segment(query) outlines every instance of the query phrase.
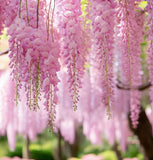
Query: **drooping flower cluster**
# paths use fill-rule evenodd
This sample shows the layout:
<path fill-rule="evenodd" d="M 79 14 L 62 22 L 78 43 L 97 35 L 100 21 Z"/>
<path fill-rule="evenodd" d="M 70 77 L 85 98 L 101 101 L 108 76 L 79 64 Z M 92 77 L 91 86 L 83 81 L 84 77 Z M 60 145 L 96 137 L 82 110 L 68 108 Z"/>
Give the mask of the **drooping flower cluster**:
<path fill-rule="evenodd" d="M 60 39 L 61 45 L 61 61 L 62 65 L 67 66 L 68 71 L 69 75 L 69 79 L 68 79 L 71 95 L 73 99 L 73 106 L 75 111 L 77 108 L 77 103 L 79 99 L 79 89 L 81 86 L 81 79 L 83 74 L 84 66 L 83 47 L 82 31 L 81 24 L 81 11 L 80 0 L 64 0 L 58 2 L 57 14 L 58 16 L 58 27 L 60 31 L 61 35 L 61 41 Z"/>
<path fill-rule="evenodd" d="M 71 95 L 69 92 L 69 87 L 68 83 L 69 75 L 67 71 L 66 67 L 61 68 L 61 69 L 58 76 L 60 77 L 60 82 L 58 86 L 59 89 L 58 94 L 59 99 L 57 107 L 57 117 L 55 123 L 58 130 L 60 130 L 60 132 L 65 141 L 67 141 L 71 144 L 73 144 L 75 140 L 75 134 L 76 126 L 77 128 L 79 122 L 81 122 L 81 110 L 78 109 L 78 110 L 74 112 L 72 107 L 73 105 L 73 98 L 72 100 Z M 79 108 L 81 107 L 80 105 Z"/>
<path fill-rule="evenodd" d="M 12 73 L 16 82 L 16 102 L 17 104 L 20 97 L 20 91 L 24 88 L 26 93 L 27 99 L 27 105 L 31 108 L 35 110 L 39 107 L 39 100 L 43 97 L 40 95 L 44 95 L 46 109 L 51 111 L 51 123 L 55 119 L 54 115 L 55 111 L 55 105 L 57 102 L 57 98 L 56 94 L 58 81 L 57 72 L 59 71 L 60 67 L 58 60 L 59 56 L 59 44 L 56 37 L 58 32 L 52 28 L 55 37 L 51 36 L 51 33 L 47 31 L 48 27 L 45 22 L 48 22 L 47 16 L 45 19 L 45 5 L 44 1 L 37 2 L 33 0 L 34 1 L 28 1 L 24 0 L 19 5 L 19 13 L 14 20 L 9 28 L 8 33 L 11 37 L 9 40 L 10 48 L 10 57 L 11 59 L 10 66 L 12 69 Z M 52 24 L 49 23 L 50 29 Z"/>
<path fill-rule="evenodd" d="M 131 40 L 130 46 L 131 46 L 131 66 L 132 67 L 131 74 L 131 81 L 132 85 L 137 86 L 135 85 L 140 85 L 142 84 L 141 71 L 141 62 L 140 58 L 141 54 L 141 48 L 140 44 L 143 42 L 144 38 L 144 15 L 143 11 L 141 11 L 137 13 L 137 11 L 135 11 L 135 17 L 134 15 L 135 22 L 132 23 L 133 32 L 131 32 L 132 37 L 133 35 L 134 41 Z M 131 91 L 131 101 L 130 105 L 131 113 L 131 119 L 135 128 L 137 127 L 140 110 L 141 106 L 141 101 L 140 103 L 141 97 L 141 92 L 139 91 Z M 139 46 L 140 47 L 135 47 L 135 46 Z M 138 31 L 140 32 L 137 32 Z"/>
<path fill-rule="evenodd" d="M 3 28 L 4 30 L 4 24 L 5 16 L 4 18 L 5 8 L 6 3 L 5 5 L 6 1 L 2 1 L 2 0 L 0 2 L 0 36 L 2 33 Z"/>
<path fill-rule="evenodd" d="M 144 34 L 144 17 L 143 12 L 137 12 L 138 7 L 136 6 L 135 1 L 131 1 L 126 0 L 118 2 L 119 8 L 118 16 L 119 18 L 119 25 L 118 44 L 119 52 L 120 68 L 121 76 L 122 80 L 121 80 L 124 85 L 134 86 L 138 86 L 141 85 L 141 64 L 140 60 L 141 50 L 140 44 L 143 42 Z M 138 123 L 138 119 L 140 108 L 140 102 L 141 94 L 140 92 L 136 90 L 132 90 L 130 93 L 130 100 L 131 116 L 132 122 L 134 127 L 136 127 Z"/>
<path fill-rule="evenodd" d="M 106 107 L 107 105 L 108 107 L 108 114 L 110 114 L 110 109 L 112 105 L 113 101 L 113 89 L 114 85 L 113 78 L 113 62 L 114 58 L 113 45 L 114 41 L 113 34 L 114 36 L 115 17 L 116 13 L 115 12 L 115 8 L 116 2 L 113 0 L 109 1 L 101 0 L 98 1 L 90 0 L 91 6 L 90 14 L 92 23 L 92 51 L 91 55 L 93 59 L 94 67 L 94 68 L 98 67 L 97 68 L 99 72 L 98 75 L 92 75 L 96 78 L 92 81 L 96 81 L 97 77 L 99 78 L 101 82 L 100 86 L 98 86 L 101 90 L 102 97 L 102 101 Z"/>
<path fill-rule="evenodd" d="M 12 1 L 10 0 L 4 0 L 6 1 L 1 0 L 0 3 L 0 34 L 4 27 L 9 27 L 11 25 L 18 13 L 19 5 L 19 1 L 17 0 Z"/>
<path fill-rule="evenodd" d="M 153 83 L 153 2 L 152 0 L 148 0 L 147 10 L 148 12 L 148 23 L 149 29 L 148 36 L 147 38 L 149 43 L 148 46 L 149 44 L 148 51 L 148 55 L 149 71 L 149 78 L 152 85 Z M 150 92 L 151 105 L 153 108 L 153 88 L 151 85 Z"/>
<path fill-rule="evenodd" d="M 29 109 L 26 104 L 26 97 L 24 89 L 23 91 L 22 89 L 21 100 L 19 103 L 17 108 L 14 101 L 15 95 L 15 85 L 14 81 L 11 80 L 10 75 L 10 69 L 0 73 L 0 95 L 1 93 L 0 100 L 0 136 L 4 135 L 7 133 L 8 142 L 11 150 L 14 150 L 15 148 L 16 139 L 16 135 L 19 134 L 23 135 L 25 137 L 29 137 L 30 140 L 34 140 L 36 137 L 38 133 L 40 133 L 47 127 L 49 115 L 47 111 L 45 110 L 43 105 L 42 104 L 40 108 L 41 109 L 36 112 Z"/>

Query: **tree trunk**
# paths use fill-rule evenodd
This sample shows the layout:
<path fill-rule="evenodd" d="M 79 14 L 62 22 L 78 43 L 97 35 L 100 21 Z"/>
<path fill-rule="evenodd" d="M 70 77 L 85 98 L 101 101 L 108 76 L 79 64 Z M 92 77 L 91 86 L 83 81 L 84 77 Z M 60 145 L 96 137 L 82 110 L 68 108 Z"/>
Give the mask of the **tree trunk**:
<path fill-rule="evenodd" d="M 146 114 L 144 109 L 141 106 L 141 110 L 139 116 L 139 120 L 138 118 L 139 123 L 137 127 L 138 128 L 133 128 L 130 117 L 130 115 L 128 119 L 129 119 L 129 124 L 130 128 L 133 132 L 136 136 L 137 135 L 141 145 L 142 145 L 143 148 L 146 156 L 147 158 L 147 160 L 153 160 L 153 140 L 152 127 Z"/>
<path fill-rule="evenodd" d="M 77 127 L 75 129 L 75 139 L 73 144 L 69 144 L 70 149 L 71 157 L 77 157 L 78 156 L 79 148 L 81 140 L 80 141 L 81 136 L 80 133 L 81 135 L 80 129 L 81 128 Z"/>
<path fill-rule="evenodd" d="M 58 154 L 59 160 L 63 160 L 62 151 L 62 144 L 61 146 L 62 137 L 59 129 L 58 131 Z"/>
<path fill-rule="evenodd" d="M 30 150 L 29 149 L 30 141 L 28 137 L 26 137 L 25 144 L 26 142 L 25 147 L 24 149 L 23 147 L 23 158 L 28 159 L 30 159 Z"/>
<path fill-rule="evenodd" d="M 116 154 L 118 160 L 122 160 L 123 159 L 122 156 L 120 148 L 119 150 L 119 145 L 116 141 L 115 144 L 114 144 L 112 149 L 113 149 Z"/>

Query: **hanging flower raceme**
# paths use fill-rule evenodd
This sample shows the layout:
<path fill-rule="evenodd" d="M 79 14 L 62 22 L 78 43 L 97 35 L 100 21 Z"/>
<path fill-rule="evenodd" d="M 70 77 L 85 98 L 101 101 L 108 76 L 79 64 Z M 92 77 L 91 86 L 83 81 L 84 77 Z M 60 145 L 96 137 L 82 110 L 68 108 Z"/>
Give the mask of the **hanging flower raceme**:
<path fill-rule="evenodd" d="M 58 75 L 60 78 L 60 82 L 58 85 L 59 90 L 58 93 L 58 97 L 59 99 L 57 107 L 57 117 L 55 122 L 57 128 L 60 132 L 65 141 L 67 141 L 71 144 L 73 144 L 75 140 L 75 132 L 78 125 L 81 120 L 82 120 L 81 115 L 83 114 L 81 108 L 78 110 L 74 112 L 72 107 L 73 103 L 73 101 L 69 92 L 69 88 L 68 81 L 69 76 L 67 71 L 66 67 L 61 67 L 61 69 Z M 79 97 L 81 97 L 80 99 L 83 97 L 81 96 Z M 80 104 L 80 101 L 79 102 Z"/>
<path fill-rule="evenodd" d="M 135 24 L 133 21 L 133 27 L 132 25 L 133 30 L 134 31 L 130 33 L 134 36 L 133 37 L 134 41 L 131 41 L 130 46 L 132 46 L 131 49 L 132 54 L 131 57 L 131 62 L 132 62 L 131 66 L 132 68 L 131 73 L 131 77 L 132 83 L 134 86 L 139 85 L 141 85 L 142 81 L 141 74 L 141 63 L 140 59 L 141 53 L 141 48 L 140 44 L 143 42 L 144 38 L 144 23 L 145 19 L 144 12 L 142 11 L 139 12 L 135 11 Z M 139 91 L 131 91 L 131 107 L 131 118 L 134 127 L 137 127 L 139 114 L 140 112 L 141 104 L 140 99 L 141 101 L 141 92 Z"/>
<path fill-rule="evenodd" d="M 4 25 L 5 15 L 4 17 L 5 11 L 6 1 L 1 0 L 0 3 L 0 36 L 2 33 L 3 28 L 4 30 Z"/>
<path fill-rule="evenodd" d="M 14 122 L 14 112 L 15 114 L 14 109 L 14 93 L 15 93 L 14 89 L 15 85 L 14 86 L 13 80 L 12 82 L 9 76 L 10 72 L 9 70 L 7 71 L 0 71 L 0 95 L 1 93 L 0 100 L 0 135 L 5 135 L 5 133 L 7 129 L 7 127 L 10 122 Z M 13 136 L 12 139 L 14 138 Z"/>
<path fill-rule="evenodd" d="M 61 39 L 60 41 L 62 46 L 61 47 L 61 59 L 62 65 L 67 66 L 69 76 L 68 83 L 69 81 L 69 86 L 72 98 L 73 98 L 73 106 L 75 111 L 77 108 L 77 104 L 79 97 L 79 89 L 81 86 L 81 79 L 83 74 L 84 66 L 83 47 L 82 35 L 81 20 L 80 15 L 81 17 L 81 9 L 80 0 L 64 0 L 58 2 L 57 14 L 58 22 L 58 27 L 61 35 Z"/>
<path fill-rule="evenodd" d="M 45 105 L 47 110 L 50 110 L 51 118 L 51 124 L 55 118 L 54 116 L 55 110 L 55 105 L 57 102 L 57 98 L 56 94 L 57 88 L 57 84 L 59 81 L 57 75 L 58 70 L 59 72 L 60 66 L 58 61 L 59 55 L 59 44 L 56 37 L 58 32 L 52 28 L 53 33 L 54 31 L 54 40 L 47 35 L 51 33 L 47 31 L 45 13 L 44 8 L 45 10 L 45 3 L 41 2 L 31 1 L 24 0 L 20 5 L 19 15 L 15 19 L 11 25 L 9 29 L 8 34 L 12 37 L 9 39 L 10 49 L 10 57 L 11 59 L 10 66 L 12 69 L 12 73 L 16 82 L 16 102 L 18 105 L 18 100 L 20 97 L 20 91 L 24 88 L 26 93 L 27 99 L 27 104 L 31 109 L 36 110 L 39 106 L 39 100 L 42 98 L 41 95 L 45 97 Z"/>
<path fill-rule="evenodd" d="M 114 40 L 113 33 L 114 35 L 115 17 L 116 14 L 115 11 L 116 2 L 113 0 L 109 1 L 103 0 L 96 1 L 92 0 L 90 0 L 91 6 L 90 15 L 92 23 L 92 57 L 94 57 L 95 64 L 99 71 L 99 75 L 98 75 L 101 80 L 101 86 L 99 86 L 102 90 L 102 100 L 105 105 L 108 106 L 107 114 L 110 116 L 110 109 L 112 105 L 113 99 L 113 89 L 114 85 L 113 78 L 113 61 L 114 57 L 113 48 Z M 95 75 L 95 79 L 97 77 L 96 73 Z"/>
<path fill-rule="evenodd" d="M 16 16 L 18 12 L 17 5 L 18 7 L 19 1 L 17 0 L 12 1 L 10 0 L 4 0 L 6 1 L 1 0 L 0 3 L 0 35 L 1 35 L 4 28 L 5 27 L 9 27 Z"/>
<path fill-rule="evenodd" d="M 15 84 L 10 77 L 10 69 L 7 70 L 2 72 L 1 70 L 0 75 L 0 95 L 1 93 L 0 100 L 0 136 L 7 134 L 8 141 L 10 149 L 13 150 L 15 149 L 16 136 L 17 132 L 25 137 L 29 137 L 31 139 L 29 140 L 34 140 L 36 138 L 37 134 L 43 132 L 41 131 L 47 127 L 47 126 L 49 115 L 48 117 L 48 113 L 45 109 L 44 111 L 44 107 L 42 104 L 40 105 L 40 109 L 36 112 L 29 109 L 26 104 L 26 98 L 25 91 L 26 90 L 22 89 L 21 97 L 21 101 L 19 101 L 18 107 L 16 107 L 14 99 L 15 93 Z M 43 103 L 43 101 L 39 102 Z"/>
<path fill-rule="evenodd" d="M 91 46 L 91 27 L 90 12 L 90 2 L 89 4 L 88 0 L 84 0 L 86 1 L 82 1 L 80 2 L 85 4 L 80 6 L 82 6 L 81 11 L 82 9 L 82 16 L 81 14 L 82 20 L 82 29 L 83 35 L 82 33 L 83 39 L 83 53 L 84 59 L 88 64 L 90 61 L 90 55 L 89 57 Z"/>
<path fill-rule="evenodd" d="M 148 49 L 148 54 L 149 70 L 149 78 L 152 85 L 153 85 L 153 2 L 152 0 L 148 0 L 147 10 L 148 12 L 148 22 L 149 30 L 147 39 L 148 41 L 149 46 Z M 150 91 L 150 93 L 151 105 L 153 109 L 153 87 L 151 85 Z"/>
<path fill-rule="evenodd" d="M 43 104 L 43 100 L 39 102 L 40 106 L 40 109 L 36 112 L 32 110 L 29 109 L 26 104 L 26 99 L 25 90 L 22 90 L 21 97 L 21 102 L 20 100 L 17 108 L 14 104 L 14 106 L 17 110 L 16 111 L 16 115 L 13 116 L 16 118 L 17 124 L 16 132 L 24 136 L 24 137 L 28 137 L 32 142 L 37 136 L 37 134 L 41 133 L 47 126 L 48 125 L 49 117 L 48 111 L 46 111 L 44 106 Z"/>
<path fill-rule="evenodd" d="M 6 1 L 1 0 L 0 3 L 0 33 L 1 35 L 1 31 L 5 28 L 3 27 L 9 27 L 15 18 L 17 16 L 18 12 L 19 1 L 17 0 L 12 1 L 10 0 L 4 0 Z"/>
<path fill-rule="evenodd" d="M 120 47 L 119 51 L 120 66 L 122 78 L 122 83 L 126 85 L 133 86 L 137 86 L 141 85 L 141 63 L 140 58 L 141 52 L 141 48 L 140 44 L 143 42 L 144 34 L 144 18 L 143 11 L 136 12 L 138 8 L 134 0 L 132 1 L 124 0 L 120 0 L 119 2 L 118 0 L 119 9 L 118 7 L 119 15 L 118 13 L 119 21 L 119 32 L 118 36 L 119 40 L 119 47 Z M 130 101 L 131 118 L 133 126 L 133 127 L 137 127 L 138 122 L 138 118 L 140 110 L 140 105 L 141 94 L 139 91 L 135 90 L 131 90 L 130 95 Z"/>

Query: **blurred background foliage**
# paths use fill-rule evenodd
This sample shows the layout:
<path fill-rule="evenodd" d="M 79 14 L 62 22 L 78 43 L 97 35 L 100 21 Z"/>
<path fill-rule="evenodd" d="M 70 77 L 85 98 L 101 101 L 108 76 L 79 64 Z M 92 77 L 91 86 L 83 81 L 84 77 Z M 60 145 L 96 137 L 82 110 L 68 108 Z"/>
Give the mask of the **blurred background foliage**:
<path fill-rule="evenodd" d="M 31 159 L 40 160 L 56 160 L 56 157 L 58 153 L 58 138 L 56 134 L 51 133 L 47 130 L 46 130 L 41 134 L 39 134 L 36 140 L 30 143 L 29 147 L 30 151 L 30 155 Z M 83 136 L 81 139 L 80 145 L 77 158 L 81 158 L 85 155 L 90 154 L 101 155 L 104 159 L 105 160 L 117 160 L 116 154 L 111 145 L 109 145 L 107 141 L 103 138 L 103 143 L 100 145 L 93 145 Z M 5 156 L 9 157 L 13 157 L 17 156 L 23 158 L 23 156 L 26 145 L 25 139 L 21 136 L 17 135 L 17 142 L 15 151 L 10 151 L 7 142 L 7 138 L 6 136 L 2 137 L 0 137 L 0 158 Z M 126 152 L 121 153 L 123 157 L 130 158 L 137 157 L 138 159 L 139 160 L 143 160 L 143 155 L 140 147 L 139 144 L 133 143 L 129 143 L 128 147 L 126 151 Z M 62 138 L 62 150 L 64 151 L 65 157 L 63 160 L 69 158 L 70 152 L 66 146 L 64 141 Z M 136 139 L 134 136 L 131 141 Z"/>

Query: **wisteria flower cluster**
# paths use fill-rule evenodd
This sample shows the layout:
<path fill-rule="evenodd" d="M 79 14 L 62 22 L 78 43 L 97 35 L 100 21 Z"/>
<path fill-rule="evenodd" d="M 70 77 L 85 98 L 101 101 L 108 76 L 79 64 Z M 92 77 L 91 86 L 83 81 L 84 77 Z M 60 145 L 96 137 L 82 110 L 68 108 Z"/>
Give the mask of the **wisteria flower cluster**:
<path fill-rule="evenodd" d="M 24 136 L 24 138 L 28 137 L 31 141 L 35 140 L 37 134 L 42 132 L 47 126 L 48 125 L 49 115 L 45 108 L 42 104 L 43 104 L 43 100 L 41 103 L 40 109 L 36 112 L 32 110 L 29 110 L 26 103 L 26 94 L 24 94 L 25 90 L 22 90 L 21 98 L 21 102 L 20 100 L 17 108 L 14 100 L 15 98 L 15 91 L 16 87 L 15 86 L 15 82 L 11 80 L 10 75 L 10 68 L 6 71 L 0 72 L 0 95 L 1 93 L 0 100 L 0 136 L 5 136 L 3 135 L 7 134 L 8 142 L 10 149 L 13 150 L 15 149 L 16 139 L 16 135 L 19 134 L 23 136 Z"/>
<path fill-rule="evenodd" d="M 70 0 L 63 0 L 58 3 L 58 7 L 57 11 L 58 17 L 58 25 L 62 36 L 61 41 L 61 61 L 62 65 L 66 65 L 67 67 L 67 71 L 69 74 L 69 80 L 68 78 L 69 86 L 70 90 L 73 101 L 73 106 L 75 111 L 77 108 L 77 103 L 79 99 L 79 88 L 81 88 L 81 79 L 83 74 L 84 66 L 83 47 L 83 35 L 80 16 L 81 16 L 81 10 L 80 1 Z"/>
<path fill-rule="evenodd" d="M 92 47 L 92 51 L 91 56 L 94 57 L 92 64 L 93 66 L 94 64 L 94 70 L 97 66 L 97 73 L 93 72 L 93 80 L 96 81 L 97 77 L 99 78 L 101 82 L 100 83 L 98 87 L 100 89 L 101 87 L 101 97 L 102 101 L 108 108 L 108 114 L 110 114 L 110 109 L 112 105 L 113 101 L 113 97 L 114 93 L 113 92 L 114 88 L 113 71 L 113 62 L 114 58 L 113 49 L 113 42 L 114 44 L 113 38 L 115 22 L 115 14 L 116 16 L 115 8 L 116 4 L 115 1 L 102 1 L 104 0 L 98 1 L 94 1 L 90 0 L 91 6 L 91 8 L 90 13 L 91 11 L 92 29 L 92 42 L 93 40 Z"/>
<path fill-rule="evenodd" d="M 141 48 L 136 46 L 140 46 L 143 41 L 144 35 L 144 15 L 143 11 L 141 11 L 137 12 L 138 7 L 136 6 L 135 1 L 131 1 L 130 3 L 126 0 L 120 0 L 118 4 L 118 19 L 119 23 L 118 28 L 118 34 L 117 38 L 120 46 L 118 50 L 120 51 L 119 59 L 121 75 L 122 79 L 122 83 L 128 85 L 132 86 L 141 85 L 142 80 L 141 79 L 141 60 L 140 62 Z M 135 90 L 130 92 L 130 101 L 131 119 L 134 127 L 136 127 L 138 123 L 138 117 L 139 117 L 141 93 L 140 92 Z"/>

